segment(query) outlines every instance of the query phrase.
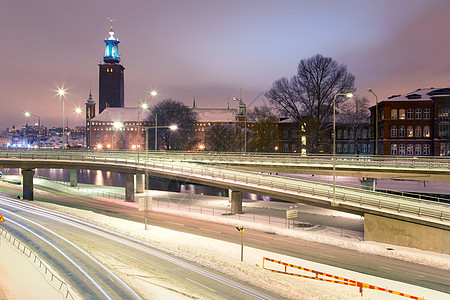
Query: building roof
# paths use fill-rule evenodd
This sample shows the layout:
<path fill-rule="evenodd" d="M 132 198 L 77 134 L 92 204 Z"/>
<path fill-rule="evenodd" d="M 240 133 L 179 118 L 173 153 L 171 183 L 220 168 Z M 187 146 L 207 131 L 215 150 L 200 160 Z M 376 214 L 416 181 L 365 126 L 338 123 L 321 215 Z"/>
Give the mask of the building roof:
<path fill-rule="evenodd" d="M 450 88 L 427 88 L 425 89 L 418 89 L 415 91 L 402 95 L 393 95 L 389 97 L 385 100 L 383 101 L 424 101 L 431 100 L 431 97 L 433 97 L 441 95 L 450 95 Z"/>
<path fill-rule="evenodd" d="M 93 118 L 92 121 L 100 121 L 104 122 L 108 121 L 119 122 L 126 122 L 137 121 L 138 117 L 138 111 L 140 111 L 139 118 L 140 121 L 143 121 L 147 119 L 151 112 L 151 109 L 143 110 L 140 108 L 131 108 L 111 107 L 107 107 L 98 115 Z"/>
<path fill-rule="evenodd" d="M 219 108 L 196 108 L 192 109 L 197 113 L 197 120 L 200 122 L 234 122 L 236 121 L 237 109 Z"/>

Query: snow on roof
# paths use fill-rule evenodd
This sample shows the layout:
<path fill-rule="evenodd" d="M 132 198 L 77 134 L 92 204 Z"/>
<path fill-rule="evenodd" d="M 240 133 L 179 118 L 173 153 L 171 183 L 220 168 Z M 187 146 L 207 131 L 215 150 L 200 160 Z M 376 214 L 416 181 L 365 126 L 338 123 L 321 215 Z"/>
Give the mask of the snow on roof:
<path fill-rule="evenodd" d="M 151 109 L 143 110 L 139 108 L 135 107 L 131 108 L 113 107 L 107 107 L 98 115 L 93 118 L 92 121 L 118 121 L 122 122 L 137 121 L 138 117 L 138 111 L 140 111 L 139 120 L 146 120 L 151 113 Z"/>
<path fill-rule="evenodd" d="M 231 109 L 223 108 L 225 109 L 207 108 L 194 108 L 194 112 L 198 113 L 197 114 L 197 120 L 200 122 L 234 122 L 236 121 L 237 109 Z"/>
<path fill-rule="evenodd" d="M 434 97 L 440 95 L 450 95 L 450 88 L 426 88 L 424 89 L 418 89 L 412 92 L 406 94 L 400 95 L 401 94 L 395 95 L 393 95 L 389 97 L 385 101 L 424 101 L 431 100 L 431 97 Z"/>

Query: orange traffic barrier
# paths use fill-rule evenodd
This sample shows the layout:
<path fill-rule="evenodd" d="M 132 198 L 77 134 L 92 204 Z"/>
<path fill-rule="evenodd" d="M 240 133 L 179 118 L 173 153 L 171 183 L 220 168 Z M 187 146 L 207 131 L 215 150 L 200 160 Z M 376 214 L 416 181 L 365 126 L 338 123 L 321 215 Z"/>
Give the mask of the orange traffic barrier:
<path fill-rule="evenodd" d="M 278 273 L 294 276 L 322 281 L 339 284 L 358 287 L 361 294 L 362 295 L 364 288 L 387 292 L 393 294 L 417 300 L 424 300 L 426 299 L 391 290 L 386 288 L 382 288 L 377 286 L 349 279 L 343 277 L 337 276 L 314 270 L 286 263 L 276 260 L 264 257 L 263 258 L 263 269 Z M 274 270 L 275 269 L 266 268 L 265 261 L 276 263 L 285 266 L 284 271 Z M 288 267 L 308 272 L 314 273 L 316 276 L 310 276 L 287 272 Z M 323 276 L 335 279 L 335 280 L 328 279 L 319 277 L 319 276 Z"/>

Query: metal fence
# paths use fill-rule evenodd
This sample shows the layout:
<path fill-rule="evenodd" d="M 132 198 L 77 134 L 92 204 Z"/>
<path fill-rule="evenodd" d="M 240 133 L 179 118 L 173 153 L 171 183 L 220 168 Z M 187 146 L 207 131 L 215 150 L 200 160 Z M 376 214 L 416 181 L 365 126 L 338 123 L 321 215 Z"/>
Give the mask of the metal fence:
<path fill-rule="evenodd" d="M 66 282 L 53 273 L 51 268 L 30 249 L 24 244 L 14 236 L 5 229 L 0 226 L 0 237 L 4 237 L 6 241 L 16 248 L 22 254 L 28 258 L 28 259 L 50 285 L 63 295 L 63 299 L 70 299 L 74 300 L 78 298 L 70 289 Z"/>

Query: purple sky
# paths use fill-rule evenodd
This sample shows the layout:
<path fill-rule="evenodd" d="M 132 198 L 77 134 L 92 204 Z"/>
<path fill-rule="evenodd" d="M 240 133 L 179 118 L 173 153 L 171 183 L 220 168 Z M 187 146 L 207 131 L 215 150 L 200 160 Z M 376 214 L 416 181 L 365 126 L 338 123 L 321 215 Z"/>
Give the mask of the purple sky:
<path fill-rule="evenodd" d="M 83 124 L 84 119 L 73 112 L 76 106 L 85 106 L 91 84 L 94 99 L 98 104 L 98 67 L 104 51 L 104 39 L 108 37 L 109 25 L 108 17 L 117 19 L 114 23 L 115 36 L 120 40 L 119 50 L 125 70 L 125 106 L 137 106 L 138 96 L 142 91 L 159 90 L 159 100 L 171 97 L 191 106 L 194 93 L 198 107 L 227 107 L 228 97 L 239 96 L 242 87 L 244 100 L 251 107 L 268 101 L 261 97 L 253 101 L 261 93 L 270 88 L 273 81 L 283 76 L 290 77 L 294 75 L 299 61 L 319 53 L 333 58 L 346 66 L 356 76 L 357 94 L 368 97 L 374 103 L 374 97 L 365 90 L 370 86 L 381 100 L 393 94 L 410 92 L 418 88 L 450 86 L 450 17 L 450 1 L 444 0 L 315 0 L 229 0 L 225 1 L 205 0 L 149 0 L 135 1 L 111 0 L 105 1 L 79 0 L 75 1 L 57 0 L 4 0 L 1 6 L 0 19 L 2 70 L 0 74 L 1 107 L 0 129 L 27 123 L 23 113 L 27 111 L 40 116 L 42 124 L 49 127 L 62 125 L 62 105 L 55 91 L 60 86 L 67 88 L 68 93 L 65 103 L 65 114 L 71 126 Z"/>

